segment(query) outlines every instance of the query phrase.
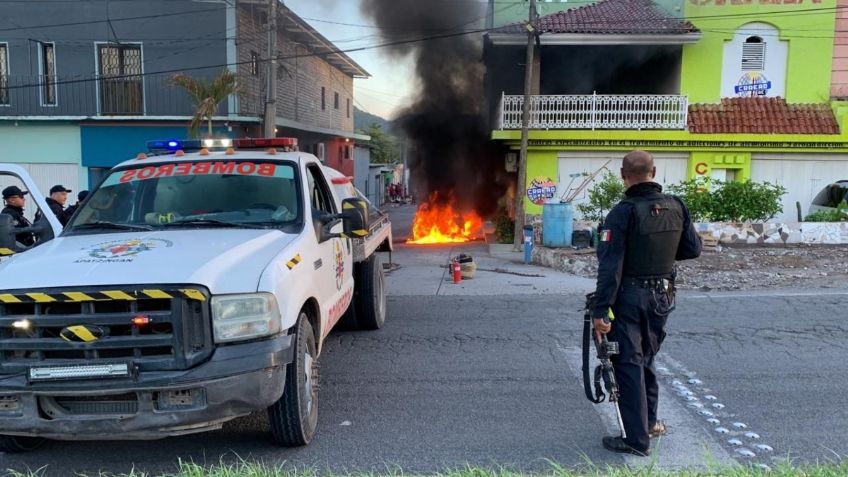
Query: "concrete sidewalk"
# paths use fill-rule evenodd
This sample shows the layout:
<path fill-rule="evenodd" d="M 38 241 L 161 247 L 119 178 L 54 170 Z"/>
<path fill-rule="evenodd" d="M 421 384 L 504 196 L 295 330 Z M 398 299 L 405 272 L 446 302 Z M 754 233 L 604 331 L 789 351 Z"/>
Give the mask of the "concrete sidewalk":
<path fill-rule="evenodd" d="M 392 261 L 400 267 L 387 274 L 387 292 L 391 296 L 450 295 L 503 295 L 584 294 L 594 289 L 594 280 L 570 275 L 546 268 L 523 264 L 523 254 L 509 251 L 509 247 L 490 247 L 478 241 L 463 244 L 443 245 L 418 245 L 396 244 Z M 475 278 L 462 280 L 459 284 L 454 284 L 447 266 L 451 258 L 462 253 L 471 255 L 477 267 Z M 383 254 L 384 263 L 388 261 L 388 254 Z"/>

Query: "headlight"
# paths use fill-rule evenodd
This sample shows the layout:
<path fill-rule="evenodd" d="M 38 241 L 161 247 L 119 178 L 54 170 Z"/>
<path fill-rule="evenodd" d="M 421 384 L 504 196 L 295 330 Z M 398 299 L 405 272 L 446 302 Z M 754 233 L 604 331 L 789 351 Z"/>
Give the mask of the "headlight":
<path fill-rule="evenodd" d="M 280 332 L 281 324 L 281 318 L 278 305 L 275 296 L 269 293 L 258 293 L 254 294 L 213 296 L 211 302 L 214 338 L 217 343 L 245 340 L 272 335 Z"/>

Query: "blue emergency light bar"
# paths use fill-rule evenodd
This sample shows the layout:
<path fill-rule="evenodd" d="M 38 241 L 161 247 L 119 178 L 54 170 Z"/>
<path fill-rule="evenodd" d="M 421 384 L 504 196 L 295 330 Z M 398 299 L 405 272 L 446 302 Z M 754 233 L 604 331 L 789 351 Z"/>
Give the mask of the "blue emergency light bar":
<path fill-rule="evenodd" d="M 162 151 L 167 151 L 174 152 L 178 150 L 198 150 L 203 147 L 200 140 L 179 140 L 172 139 L 168 140 L 157 140 L 147 141 L 146 145 L 148 150 L 161 152 Z"/>
<path fill-rule="evenodd" d="M 225 149 L 235 147 L 242 149 L 275 148 L 280 148 L 284 151 L 297 151 L 298 142 L 296 138 L 251 138 L 239 139 L 219 138 L 217 139 L 185 140 L 172 139 L 147 141 L 146 145 L 149 151 L 154 152 L 196 151 L 204 148 L 209 149 Z"/>

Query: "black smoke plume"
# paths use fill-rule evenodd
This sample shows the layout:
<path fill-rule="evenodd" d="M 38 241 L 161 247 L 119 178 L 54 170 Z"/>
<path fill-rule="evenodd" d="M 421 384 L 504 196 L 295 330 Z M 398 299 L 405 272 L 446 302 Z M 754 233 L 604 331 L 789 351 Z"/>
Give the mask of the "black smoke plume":
<path fill-rule="evenodd" d="M 499 145 L 489 139 L 491 130 L 486 119 L 484 91 L 485 68 L 482 63 L 482 32 L 451 36 L 446 35 L 481 29 L 485 24 L 486 6 L 484 2 L 440 0 L 362 0 L 362 11 L 376 22 L 385 41 L 400 42 L 417 39 L 425 40 L 392 46 L 388 53 L 397 57 L 410 56 L 414 59 L 419 88 L 412 103 L 399 114 L 397 121 L 411 142 L 410 167 L 414 193 L 420 203 L 436 192 L 441 200 L 453 199 L 456 207 L 466 211 L 473 210 L 486 217 L 495 211 L 498 199 L 505 193 L 504 154 Z"/>

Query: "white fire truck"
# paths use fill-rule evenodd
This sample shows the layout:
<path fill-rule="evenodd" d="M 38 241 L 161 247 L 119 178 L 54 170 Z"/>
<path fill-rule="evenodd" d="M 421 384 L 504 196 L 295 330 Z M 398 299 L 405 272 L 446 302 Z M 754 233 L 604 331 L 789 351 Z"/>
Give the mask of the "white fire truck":
<path fill-rule="evenodd" d="M 151 153 L 120 164 L 93 190 L 62 231 L 31 178 L 18 165 L 0 164 L 0 174 L 17 179 L 45 213 L 30 229 L 13 228 L 11 215 L 0 214 L 0 387 L 0 451 L 31 451 L 45 439 L 151 439 L 218 429 L 225 421 L 267 408 L 274 442 L 284 446 L 306 445 L 313 439 L 318 421 L 317 363 L 325 337 L 340 320 L 362 329 L 378 329 L 384 324 L 386 308 L 383 268 L 376 251 L 392 251 L 391 226 L 383 215 L 373 214 L 342 174 L 324 167 L 313 155 L 296 151 L 295 139 L 278 138 L 249 140 L 151 141 Z M 17 239 L 28 233 L 37 238 L 34 247 L 24 247 Z"/>

